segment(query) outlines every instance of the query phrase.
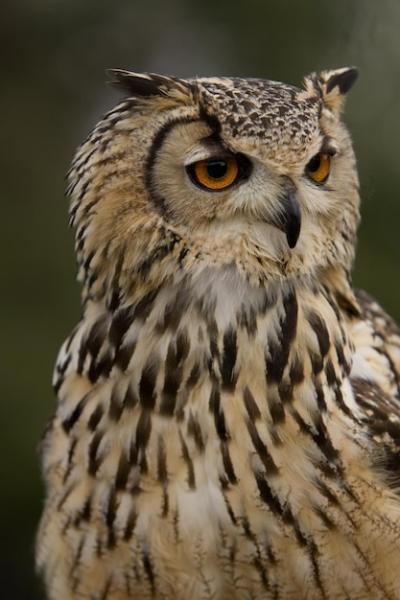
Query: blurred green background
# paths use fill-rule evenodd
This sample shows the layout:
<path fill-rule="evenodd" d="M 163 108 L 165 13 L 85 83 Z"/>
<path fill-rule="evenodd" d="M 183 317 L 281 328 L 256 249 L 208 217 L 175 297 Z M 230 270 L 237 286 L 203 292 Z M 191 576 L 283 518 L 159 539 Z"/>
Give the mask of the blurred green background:
<path fill-rule="evenodd" d="M 346 117 L 354 137 L 362 182 L 363 214 L 354 279 L 357 285 L 369 289 L 395 317 L 400 318 L 399 243 L 400 207 L 399 187 L 400 89 L 400 3 L 396 0 L 218 0 L 162 0 L 154 1 L 50 0 L 2 1 L 0 25 L 1 87 L 1 247 L 1 324 L 3 356 L 1 360 L 0 513 L 4 519 L 1 528 L 0 587 L 4 600 L 44 598 L 40 585 L 35 579 L 33 566 L 34 536 L 43 497 L 37 448 L 40 433 L 55 404 L 49 382 L 57 350 L 79 316 L 79 291 L 76 284 L 72 237 L 67 226 L 67 202 L 63 199 L 64 175 L 75 148 L 103 112 L 112 106 L 119 96 L 104 84 L 107 66 L 188 76 L 209 74 L 264 77 L 298 84 L 305 73 L 324 68 L 358 64 L 362 75 L 349 100 Z"/>

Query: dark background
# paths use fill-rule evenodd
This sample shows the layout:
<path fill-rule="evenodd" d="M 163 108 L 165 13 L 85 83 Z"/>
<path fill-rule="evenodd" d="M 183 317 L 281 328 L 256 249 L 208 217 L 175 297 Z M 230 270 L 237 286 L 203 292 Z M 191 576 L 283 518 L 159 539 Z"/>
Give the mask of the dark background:
<path fill-rule="evenodd" d="M 150 1 L 54 0 L 2 1 L 0 20 L 1 91 L 0 96 L 1 134 L 0 155 L 1 177 L 1 331 L 2 335 L 0 441 L 0 501 L 1 529 L 0 586 L 2 598 L 15 600 L 44 598 L 33 569 L 34 537 L 43 497 L 37 449 L 40 433 L 55 404 L 49 382 L 57 350 L 79 316 L 79 291 L 76 284 L 72 237 L 67 227 L 67 202 L 63 199 L 64 175 L 75 148 L 103 112 L 116 102 L 118 95 L 105 85 L 105 67 L 116 67 L 180 75 L 229 75 L 263 77 L 298 84 L 306 73 L 328 67 L 359 65 L 361 77 L 348 102 L 346 118 L 354 137 L 362 183 L 363 211 L 354 281 L 374 294 L 393 315 L 400 318 L 399 245 L 400 75 L 400 3 L 395 0 L 239 0 L 166 0 Z"/>

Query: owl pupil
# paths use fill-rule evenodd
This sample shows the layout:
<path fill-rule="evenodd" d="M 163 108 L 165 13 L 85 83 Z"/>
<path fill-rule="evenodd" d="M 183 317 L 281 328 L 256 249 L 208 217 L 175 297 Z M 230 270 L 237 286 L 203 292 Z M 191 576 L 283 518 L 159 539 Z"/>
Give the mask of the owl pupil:
<path fill-rule="evenodd" d="M 321 160 L 321 155 L 319 154 L 317 154 L 310 160 L 307 166 L 308 170 L 312 172 L 314 172 L 318 170 L 320 166 Z"/>
<path fill-rule="evenodd" d="M 207 173 L 210 178 L 215 179 L 220 179 L 226 175 L 228 166 L 226 161 L 222 160 L 214 160 L 207 163 Z"/>

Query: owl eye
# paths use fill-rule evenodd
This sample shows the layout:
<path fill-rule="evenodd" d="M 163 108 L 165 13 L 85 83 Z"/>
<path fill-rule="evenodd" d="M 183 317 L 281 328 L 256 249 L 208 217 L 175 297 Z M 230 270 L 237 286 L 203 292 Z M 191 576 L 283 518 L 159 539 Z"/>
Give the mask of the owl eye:
<path fill-rule="evenodd" d="M 231 186 L 246 174 L 249 161 L 244 157 L 233 156 L 229 157 L 213 158 L 198 161 L 188 166 L 187 170 L 193 182 L 200 188 L 211 191 L 221 191 L 226 189 Z"/>
<path fill-rule="evenodd" d="M 327 179 L 329 175 L 330 171 L 331 161 L 331 155 L 326 153 L 318 153 L 309 161 L 306 167 L 306 174 L 316 183 L 324 183 Z"/>

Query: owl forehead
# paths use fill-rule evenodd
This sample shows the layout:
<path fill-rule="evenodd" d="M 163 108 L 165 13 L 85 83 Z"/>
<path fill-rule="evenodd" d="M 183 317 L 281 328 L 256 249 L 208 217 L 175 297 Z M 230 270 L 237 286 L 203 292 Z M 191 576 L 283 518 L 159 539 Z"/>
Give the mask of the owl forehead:
<path fill-rule="evenodd" d="M 244 139 L 249 145 L 260 145 L 271 158 L 278 157 L 284 150 L 293 160 L 297 160 L 307 153 L 310 145 L 320 133 L 319 119 L 322 102 L 318 96 L 292 86 L 272 81 L 252 79 L 215 79 L 197 81 L 201 103 L 207 113 L 217 118 L 224 136 L 235 140 Z"/>

